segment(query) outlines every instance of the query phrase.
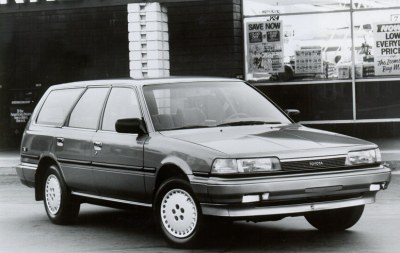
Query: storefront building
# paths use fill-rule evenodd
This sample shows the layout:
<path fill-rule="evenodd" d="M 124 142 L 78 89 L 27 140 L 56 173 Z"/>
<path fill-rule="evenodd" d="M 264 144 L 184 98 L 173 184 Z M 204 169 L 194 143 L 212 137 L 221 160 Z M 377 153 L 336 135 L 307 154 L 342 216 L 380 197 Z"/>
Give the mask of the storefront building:
<path fill-rule="evenodd" d="M 0 149 L 18 147 L 23 129 L 37 101 L 49 86 L 60 83 L 83 80 L 133 77 L 142 78 L 175 75 L 199 75 L 232 77 L 243 76 L 243 55 L 242 6 L 240 0 L 164 0 L 154 1 L 120 0 L 113 1 L 91 0 L 0 0 Z"/>
<path fill-rule="evenodd" d="M 393 0 L 244 0 L 245 79 L 251 81 L 283 108 L 294 108 L 302 110 L 301 119 L 303 124 L 365 138 L 394 137 L 400 134 L 400 1 Z"/>
<path fill-rule="evenodd" d="M 364 138 L 393 137 L 400 135 L 400 28 L 400 2 L 395 0 L 180 0 L 141 1 L 137 0 L 0 0 L 0 149 L 18 147 L 22 131 L 37 101 L 49 86 L 59 83 L 82 80 L 132 77 L 139 78 L 185 75 L 199 75 L 243 78 L 252 83 L 270 97 L 283 109 L 299 109 L 301 124 Z"/>

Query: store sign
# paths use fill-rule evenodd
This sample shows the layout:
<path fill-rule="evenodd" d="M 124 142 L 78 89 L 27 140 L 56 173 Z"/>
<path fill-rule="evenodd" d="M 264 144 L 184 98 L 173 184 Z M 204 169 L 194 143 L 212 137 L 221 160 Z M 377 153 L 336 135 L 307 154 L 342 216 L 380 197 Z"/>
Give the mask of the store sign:
<path fill-rule="evenodd" d="M 12 101 L 11 104 L 10 109 L 11 127 L 14 128 L 18 128 L 18 126 L 24 127 L 27 122 L 32 114 L 32 105 L 31 101 Z"/>
<path fill-rule="evenodd" d="M 399 22 L 400 20 L 400 14 L 392 14 L 391 17 L 391 21 L 394 22 Z"/>
<path fill-rule="evenodd" d="M 296 50 L 295 53 L 295 73 L 298 74 L 316 74 L 323 73 L 322 48 L 321 50 L 320 46 L 319 48 L 306 49 Z"/>
<path fill-rule="evenodd" d="M 23 109 L 16 109 L 10 113 L 11 118 L 13 119 L 15 123 L 20 124 L 20 123 L 24 123 L 24 124 L 28 122 L 29 118 L 30 117 L 32 113 L 30 112 L 25 112 L 25 110 Z"/>
<path fill-rule="evenodd" d="M 375 24 L 374 35 L 375 42 L 374 47 L 374 63 L 375 75 L 400 75 L 400 23 L 387 23 L 385 24 Z"/>
<path fill-rule="evenodd" d="M 266 22 L 255 22 L 247 23 L 247 49 L 248 72 L 249 74 L 282 72 L 284 71 L 283 52 L 283 30 L 282 21 L 268 21 Z"/>

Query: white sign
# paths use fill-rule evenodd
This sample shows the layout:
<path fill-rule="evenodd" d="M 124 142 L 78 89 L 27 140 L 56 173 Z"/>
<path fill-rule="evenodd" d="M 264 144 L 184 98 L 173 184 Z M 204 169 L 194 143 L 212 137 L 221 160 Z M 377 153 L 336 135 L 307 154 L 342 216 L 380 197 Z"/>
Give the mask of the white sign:
<path fill-rule="evenodd" d="M 284 72 L 283 51 L 283 30 L 282 21 L 268 21 L 266 22 L 257 22 L 247 23 L 247 46 L 248 50 L 247 54 L 248 68 L 248 73 L 252 74 L 259 73 L 267 73 Z"/>
<path fill-rule="evenodd" d="M 28 120 L 32 113 L 30 112 L 26 112 L 22 109 L 16 109 L 15 111 L 10 113 L 11 118 L 16 122 L 14 123 L 27 123 Z"/>
<path fill-rule="evenodd" d="M 374 63 L 375 75 L 400 75 L 400 23 L 388 23 L 384 24 L 375 24 L 374 31 L 374 36 L 375 42 L 374 47 Z"/>
<path fill-rule="evenodd" d="M 295 73 L 300 74 L 316 74 L 323 73 L 322 48 L 316 48 L 314 49 L 308 49 L 296 50 L 295 53 Z"/>

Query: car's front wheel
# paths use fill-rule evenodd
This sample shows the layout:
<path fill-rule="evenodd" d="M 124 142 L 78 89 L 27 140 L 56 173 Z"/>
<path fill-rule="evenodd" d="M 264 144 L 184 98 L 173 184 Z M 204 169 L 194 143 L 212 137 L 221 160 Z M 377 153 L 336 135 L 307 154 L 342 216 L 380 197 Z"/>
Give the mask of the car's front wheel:
<path fill-rule="evenodd" d="M 190 185 L 187 181 L 180 179 L 169 179 L 161 185 L 157 192 L 155 200 L 155 217 L 167 242 L 174 246 L 179 248 L 192 246 L 198 241 L 201 234 L 202 225 L 202 216 L 200 207 L 191 189 Z"/>
<path fill-rule="evenodd" d="M 323 231 L 332 232 L 345 230 L 351 227 L 356 224 L 361 217 L 364 209 L 364 205 L 357 206 L 337 209 L 314 212 L 305 215 L 306 220 L 313 226 L 319 230 Z"/>
<path fill-rule="evenodd" d="M 53 223 L 58 224 L 68 224 L 74 221 L 77 216 L 79 212 L 80 207 L 80 203 L 73 198 L 68 191 L 65 183 L 57 167 L 51 165 L 45 173 L 43 188 L 44 198 L 44 204 L 46 212 L 49 218 Z"/>

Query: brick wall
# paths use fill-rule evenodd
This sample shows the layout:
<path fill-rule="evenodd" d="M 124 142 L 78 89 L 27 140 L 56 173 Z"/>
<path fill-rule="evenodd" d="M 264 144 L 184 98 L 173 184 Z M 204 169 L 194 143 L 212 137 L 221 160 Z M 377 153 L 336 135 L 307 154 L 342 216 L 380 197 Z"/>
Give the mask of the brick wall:
<path fill-rule="evenodd" d="M 223 0 L 217 1 L 208 0 L 196 2 L 167 4 L 169 24 L 170 64 L 170 71 L 171 75 L 201 75 L 231 77 L 235 77 L 243 74 L 243 37 L 242 28 L 241 5 L 240 0 Z"/>

